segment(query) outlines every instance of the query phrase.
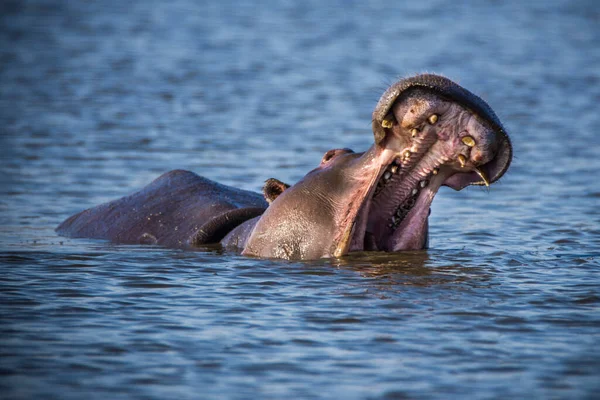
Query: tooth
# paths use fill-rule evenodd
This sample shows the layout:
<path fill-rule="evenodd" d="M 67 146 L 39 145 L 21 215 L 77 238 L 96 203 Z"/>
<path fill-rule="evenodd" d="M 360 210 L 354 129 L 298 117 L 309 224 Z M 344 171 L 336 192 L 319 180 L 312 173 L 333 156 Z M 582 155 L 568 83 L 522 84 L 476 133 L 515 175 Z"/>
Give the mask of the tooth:
<path fill-rule="evenodd" d="M 395 216 L 392 216 L 392 222 L 394 225 L 397 221 L 397 220 Z"/>
<path fill-rule="evenodd" d="M 463 143 L 469 147 L 474 147 L 475 145 L 475 140 L 470 136 L 464 136 L 461 140 Z"/>
<path fill-rule="evenodd" d="M 420 131 L 416 128 L 413 128 L 411 131 L 411 135 L 413 138 L 417 136 L 419 132 Z"/>
<path fill-rule="evenodd" d="M 439 171 L 439 170 L 438 168 L 434 168 L 432 172 L 434 174 L 432 175 L 437 175 Z"/>
<path fill-rule="evenodd" d="M 460 161 L 461 167 L 465 167 L 466 161 L 466 157 L 464 155 L 460 154 L 459 153 L 458 158 L 459 163 Z"/>
<path fill-rule="evenodd" d="M 477 167 L 476 166 L 475 171 L 481 178 L 486 186 L 488 187 L 490 186 L 489 179 L 486 175 L 484 171 Z"/>
<path fill-rule="evenodd" d="M 418 189 L 414 188 L 412 191 L 412 194 L 413 196 L 417 194 L 418 193 Z"/>
<path fill-rule="evenodd" d="M 435 124 L 438 120 L 438 116 L 437 114 L 433 114 L 428 118 L 428 122 L 432 125 Z"/>
<path fill-rule="evenodd" d="M 389 180 L 392 175 L 393 174 L 389 171 L 386 171 L 383 176 L 383 177 L 386 181 Z"/>
<path fill-rule="evenodd" d="M 393 125 L 393 121 L 387 119 L 383 119 L 381 123 L 382 127 L 387 128 L 391 128 Z"/>
<path fill-rule="evenodd" d="M 420 187 L 423 188 L 424 188 L 428 185 L 428 181 L 425 180 L 420 182 Z"/>
<path fill-rule="evenodd" d="M 390 168 L 390 172 L 393 174 L 395 174 L 398 170 L 398 166 L 394 165 Z"/>
<path fill-rule="evenodd" d="M 403 154 L 405 160 L 409 159 L 411 155 L 411 151 L 410 150 L 406 150 Z"/>

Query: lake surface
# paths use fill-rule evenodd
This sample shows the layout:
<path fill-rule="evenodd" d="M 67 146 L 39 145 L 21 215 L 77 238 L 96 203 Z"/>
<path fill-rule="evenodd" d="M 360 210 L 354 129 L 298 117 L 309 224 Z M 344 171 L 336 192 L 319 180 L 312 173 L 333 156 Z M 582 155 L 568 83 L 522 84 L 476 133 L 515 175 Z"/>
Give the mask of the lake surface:
<path fill-rule="evenodd" d="M 325 398 L 597 398 L 600 384 L 600 10 L 593 1 L 391 2 L 303 1 L 130 1 L 124 2 L 6 1 L 0 5 L 0 260 L 0 391 L 6 399 Z M 53 228 L 73 213 L 135 191 L 169 169 L 184 168 L 229 185 L 257 191 L 270 176 L 292 184 L 318 164 L 324 152 L 336 146 L 364 150 L 371 144 L 370 114 L 383 90 L 398 78 L 425 71 L 444 74 L 486 99 L 503 121 L 513 140 L 515 157 L 507 176 L 487 190 L 476 186 L 457 192 L 444 188 L 432 204 L 430 251 L 394 254 L 365 253 L 332 260 L 297 262 L 251 259 L 213 249 L 186 251 L 57 237 Z"/>

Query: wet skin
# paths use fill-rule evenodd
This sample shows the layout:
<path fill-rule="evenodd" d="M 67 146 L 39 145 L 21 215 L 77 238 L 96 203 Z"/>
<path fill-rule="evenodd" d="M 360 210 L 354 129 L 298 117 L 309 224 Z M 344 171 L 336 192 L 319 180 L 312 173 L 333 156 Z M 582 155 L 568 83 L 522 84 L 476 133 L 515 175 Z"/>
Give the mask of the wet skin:
<path fill-rule="evenodd" d="M 82 212 L 71 217 L 57 228 L 59 234 L 75 237 L 101 238 L 121 243 L 151 243 L 173 247 L 186 247 L 219 242 L 224 246 L 251 256 L 293 259 L 310 259 L 342 256 L 352 251 L 376 250 L 389 252 L 427 248 L 429 209 L 437 190 L 444 184 L 458 190 L 470 185 L 488 185 L 499 179 L 507 169 L 512 157 L 511 143 L 497 116 L 484 101 L 446 78 L 433 75 L 419 75 L 398 82 L 385 92 L 373 112 L 374 144 L 364 153 L 356 153 L 348 149 L 331 150 L 325 154 L 320 165 L 291 187 L 274 179 L 267 180 L 264 190 L 265 201 L 257 194 L 221 185 L 186 171 L 169 172 L 135 194 Z"/>

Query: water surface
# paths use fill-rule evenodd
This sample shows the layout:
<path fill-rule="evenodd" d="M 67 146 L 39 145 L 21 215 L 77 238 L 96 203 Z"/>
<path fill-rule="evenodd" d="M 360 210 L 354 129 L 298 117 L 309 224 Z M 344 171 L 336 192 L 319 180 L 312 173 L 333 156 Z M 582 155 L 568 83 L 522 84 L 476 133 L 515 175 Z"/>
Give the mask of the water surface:
<path fill-rule="evenodd" d="M 600 101 L 600 14 L 594 2 L 445 2 L 433 0 L 414 2 L 214 2 L 177 1 L 79 2 L 31 0 L 3 2 L 0 6 L 0 135 L 3 152 L 0 167 L 0 389 L 6 398 L 326 398 L 526 397 L 592 398 L 600 388 L 600 191 L 597 176 L 600 169 L 599 105 Z M 397 78 L 424 71 L 445 74 L 486 99 L 501 118 L 513 140 L 516 157 L 507 175 L 490 189 L 440 190 L 431 215 L 431 251 L 396 254 L 371 253 L 305 263 L 251 259 L 213 249 L 194 252 L 57 237 L 53 229 L 70 214 L 137 190 L 168 169 L 184 168 L 226 184 L 257 191 L 269 176 L 293 183 L 318 164 L 324 152 L 333 147 L 367 148 L 371 144 L 370 113 L 384 89 Z"/>

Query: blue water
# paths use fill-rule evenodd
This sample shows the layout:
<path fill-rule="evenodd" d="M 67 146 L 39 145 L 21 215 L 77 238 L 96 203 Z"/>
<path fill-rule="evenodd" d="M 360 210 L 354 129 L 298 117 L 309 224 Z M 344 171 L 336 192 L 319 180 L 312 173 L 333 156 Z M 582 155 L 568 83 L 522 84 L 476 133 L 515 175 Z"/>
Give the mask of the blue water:
<path fill-rule="evenodd" d="M 0 5 L 0 268 L 0 392 L 3 398 L 87 399 L 304 398 L 593 398 L 600 389 L 600 113 L 600 10 L 594 1 L 411 2 L 171 1 L 84 2 L 4 0 Z M 444 74 L 486 99 L 501 118 L 513 140 L 515 159 L 506 177 L 489 189 L 441 190 L 432 206 L 430 251 L 398 254 L 371 253 L 305 263 L 252 259 L 211 249 L 194 252 L 57 237 L 53 230 L 66 217 L 85 208 L 131 193 L 170 169 L 183 168 L 233 186 L 257 191 L 269 176 L 293 183 L 317 165 L 325 151 L 336 146 L 364 150 L 371 144 L 370 114 L 383 90 L 398 78 L 425 71 Z"/>

